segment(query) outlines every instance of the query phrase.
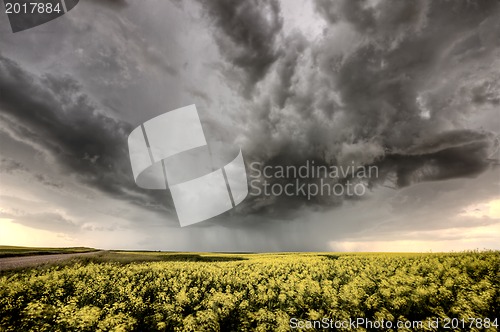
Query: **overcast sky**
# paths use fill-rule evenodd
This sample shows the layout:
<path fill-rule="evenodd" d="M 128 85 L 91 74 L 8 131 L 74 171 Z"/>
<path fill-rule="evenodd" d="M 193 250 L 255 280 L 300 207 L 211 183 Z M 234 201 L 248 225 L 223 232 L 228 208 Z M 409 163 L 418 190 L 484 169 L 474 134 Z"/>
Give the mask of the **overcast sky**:
<path fill-rule="evenodd" d="M 473 249 L 500 249 L 500 175 L 499 156 L 500 112 L 500 3 L 496 1 L 305 0 L 245 1 L 82 0 L 74 9 L 58 19 L 26 31 L 12 33 L 7 16 L 0 12 L 0 244 L 43 246 L 89 246 L 98 248 L 215 251 L 443 251 Z M 247 166 L 254 161 L 266 166 L 298 166 L 310 161 L 329 166 L 373 165 L 379 168 L 379 175 L 365 180 L 366 194 L 357 199 L 339 196 L 324 196 L 310 200 L 303 197 L 251 196 L 230 212 L 196 225 L 180 228 L 170 191 L 140 189 L 133 180 L 126 139 L 133 129 L 157 115 L 195 103 L 208 141 L 241 147 Z"/>

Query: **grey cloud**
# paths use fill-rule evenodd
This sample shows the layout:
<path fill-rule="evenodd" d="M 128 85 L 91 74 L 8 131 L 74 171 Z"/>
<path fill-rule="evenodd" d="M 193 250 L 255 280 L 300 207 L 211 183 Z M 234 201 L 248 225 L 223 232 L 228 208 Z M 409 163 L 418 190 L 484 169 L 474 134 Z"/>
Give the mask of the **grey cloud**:
<path fill-rule="evenodd" d="M 49 177 L 43 174 L 37 173 L 33 175 L 36 180 L 44 185 L 51 187 L 58 188 L 62 188 L 64 185 L 60 182 Z"/>
<path fill-rule="evenodd" d="M 427 11 L 430 5 L 428 1 L 424 0 L 407 2 L 394 0 L 388 0 L 375 3 L 364 0 L 343 0 L 334 2 L 326 0 L 318 0 L 315 2 L 318 12 L 331 24 L 335 24 L 344 21 L 352 25 L 359 33 L 372 37 L 376 35 L 383 38 L 391 39 L 390 42 L 394 42 L 394 37 L 399 38 L 401 33 L 417 33 L 427 23 Z"/>
<path fill-rule="evenodd" d="M 14 222 L 28 227 L 50 231 L 57 232 L 68 233 L 72 233 L 76 232 L 80 230 L 80 226 L 73 221 L 68 219 L 57 213 L 46 212 L 46 213 L 29 214 L 18 216 L 14 219 Z"/>
<path fill-rule="evenodd" d="M 89 2 L 103 6 L 105 6 L 114 9 L 120 9 L 125 7 L 129 5 L 127 1 L 125 0 L 92 0 Z"/>
<path fill-rule="evenodd" d="M 7 158 L 2 157 L 0 160 L 0 172 L 4 172 L 10 174 L 11 174 L 18 171 L 26 171 L 27 169 L 20 162 Z"/>
<path fill-rule="evenodd" d="M 278 1 L 274 0 L 235 1 L 229 0 L 215 1 L 205 0 L 198 0 L 206 11 L 215 26 L 214 37 L 222 55 L 234 66 L 243 71 L 243 82 L 242 87 L 245 95 L 249 96 L 253 89 L 255 84 L 265 76 L 270 67 L 280 55 L 281 51 L 276 43 L 283 24 Z"/>
<path fill-rule="evenodd" d="M 21 162 L 8 158 L 1 157 L 0 160 L 0 171 L 9 174 L 22 173 L 23 178 L 27 178 L 32 179 L 44 185 L 55 188 L 61 188 L 64 186 L 61 182 L 54 179 L 53 178 L 43 174 L 35 172 L 24 166 Z"/>
<path fill-rule="evenodd" d="M 277 82 L 274 84 L 272 93 L 275 98 L 274 102 L 281 108 L 283 108 L 288 100 L 292 95 L 291 91 L 294 83 L 293 79 L 297 72 L 297 62 L 307 46 L 307 42 L 304 36 L 299 33 L 296 33 L 284 40 L 284 47 L 287 51 L 277 60 L 276 66 Z M 295 98 L 295 102 L 298 102 L 298 98 Z"/>
<path fill-rule="evenodd" d="M 438 134 L 433 137 L 427 137 L 422 140 L 422 142 L 415 146 L 409 147 L 406 151 L 406 155 L 422 155 L 428 153 L 432 153 L 454 148 L 459 148 L 474 144 L 484 145 L 488 146 L 488 142 L 492 142 L 493 134 L 462 129 L 460 130 L 449 131 Z"/>
<path fill-rule="evenodd" d="M 478 84 L 471 89 L 471 100 L 475 103 L 480 104 L 484 104 L 488 103 L 496 106 L 500 105 L 500 78 L 496 78 L 495 80 L 487 80 Z"/>
<path fill-rule="evenodd" d="M 193 96 L 201 99 L 208 104 L 210 104 L 212 103 L 212 99 L 205 93 L 195 88 L 187 88 L 187 89 Z"/>
<path fill-rule="evenodd" d="M 395 174 L 395 184 L 399 187 L 403 187 L 423 181 L 428 181 L 443 180 L 461 177 L 474 177 L 486 170 L 492 165 L 488 158 L 488 154 L 491 150 L 491 143 L 488 135 L 484 135 L 482 140 L 476 141 L 466 136 L 471 133 L 464 132 L 464 137 L 467 141 L 458 146 L 444 147 L 438 150 L 434 147 L 424 153 L 422 149 L 419 154 L 388 154 L 378 164 L 384 175 Z M 450 142 L 438 142 L 441 143 L 447 144 Z"/>
<path fill-rule="evenodd" d="M 15 208 L 9 208 L 6 212 L 4 209 L 0 210 L 0 217 L 5 218 L 13 219 L 13 222 L 32 228 L 56 232 L 69 233 L 75 233 L 81 229 L 80 225 L 74 221 L 67 218 L 56 212 L 39 212 L 31 213 Z M 2 197 L 3 200 L 5 197 Z"/>
<path fill-rule="evenodd" d="M 250 56 L 252 64 L 266 64 L 266 66 L 243 66 L 231 51 L 237 46 L 222 43 L 223 38 L 236 42 L 244 50 L 252 45 L 245 36 L 263 35 L 262 31 L 279 31 L 280 19 L 268 30 L 256 24 L 242 24 L 237 30 L 235 23 L 241 8 L 238 1 L 228 8 L 221 8 L 219 3 L 205 7 L 217 25 L 215 38 L 225 59 L 260 79 L 254 80 L 257 89 L 252 89 L 252 98 L 240 109 L 242 134 L 247 162 L 258 161 L 268 165 L 303 165 L 306 160 L 314 160 L 317 165 L 346 165 L 352 161 L 359 165 L 377 165 L 380 169 L 380 179 L 369 179 L 370 187 L 390 180 L 398 188 L 424 181 L 432 181 L 475 176 L 488 169 L 496 133 L 483 130 L 469 121 L 479 103 L 495 104 L 497 95 L 494 87 L 500 73 L 494 66 L 499 44 L 498 40 L 500 10 L 498 1 L 459 2 L 435 1 L 344 1 L 334 2 L 318 0 L 316 8 L 329 25 L 323 36 L 311 41 L 303 40 L 299 34 L 276 38 L 274 33 L 259 50 L 260 60 Z M 309 200 L 281 197 L 251 198 L 240 208 L 246 212 L 263 212 L 278 215 L 299 209 L 305 205 L 336 206 L 342 203 L 337 200 Z M 259 20 L 252 15 L 261 11 L 254 8 L 247 13 L 254 20 Z M 342 31 L 350 39 L 349 43 L 340 39 Z M 270 16 L 279 17 L 273 9 Z"/>
<path fill-rule="evenodd" d="M 0 108 L 11 129 L 26 140 L 33 140 L 54 158 L 65 172 L 74 174 L 80 181 L 120 199 L 127 200 L 140 206 L 164 212 L 173 212 L 164 193 L 151 191 L 144 195 L 135 185 L 133 181 L 128 156 L 127 137 L 132 128 L 129 124 L 106 115 L 88 96 L 83 93 L 76 81 L 68 77 L 48 75 L 39 78 L 31 74 L 10 59 L 0 56 L 0 89 L 2 93 Z M 43 174 L 34 174 L 35 179 L 46 184 L 58 186 L 49 180 Z M 11 163 L 4 167 L 8 170 L 17 165 Z"/>

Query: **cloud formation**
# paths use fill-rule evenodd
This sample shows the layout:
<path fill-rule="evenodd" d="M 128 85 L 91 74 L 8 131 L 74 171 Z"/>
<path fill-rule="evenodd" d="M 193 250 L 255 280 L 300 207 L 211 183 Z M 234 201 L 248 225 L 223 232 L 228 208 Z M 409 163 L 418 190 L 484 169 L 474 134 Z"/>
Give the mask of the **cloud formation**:
<path fill-rule="evenodd" d="M 1 118 L 5 129 L 13 138 L 33 146 L 52 159 L 63 172 L 72 174 L 82 182 L 111 195 L 141 206 L 164 212 L 171 211 L 160 193 L 152 191 L 146 196 L 143 192 L 138 190 L 130 176 L 131 173 L 126 139 L 132 128 L 129 124 L 109 116 L 101 109 L 83 92 L 77 82 L 69 77 L 50 75 L 38 77 L 26 71 L 15 62 L 0 55 L 0 89 L 3 95 L 0 100 Z M 12 160 L 2 159 L 2 171 L 27 170 L 21 163 Z M 52 183 L 42 174 L 34 174 L 34 179 L 47 184 Z"/>
<path fill-rule="evenodd" d="M 90 242 L 125 247 L 180 250 L 329 250 L 374 240 L 384 241 L 407 235 L 410 240 L 426 236 L 437 240 L 450 237 L 456 240 L 476 227 L 483 227 L 480 240 L 494 233 L 498 220 L 457 216 L 465 205 L 490 201 L 498 192 L 498 156 L 499 147 L 500 53 L 500 17 L 498 1 L 334 1 L 315 0 L 313 8 L 275 0 L 227 1 L 196 1 L 172 4 L 168 2 L 94 1 L 82 2 L 66 16 L 21 34 L 0 33 L 0 124 L 2 185 L 17 202 L 2 197 L 1 215 L 33 228 L 62 232 Z M 258 162 L 266 166 L 302 166 L 308 161 L 323 166 L 377 165 L 379 177 L 364 180 L 368 195 L 357 200 L 341 196 L 305 197 L 268 196 L 250 197 L 230 213 L 190 228 L 179 229 L 168 191 L 146 191 L 135 186 L 128 159 L 127 136 L 133 128 L 158 114 L 196 102 L 208 142 L 241 146 L 247 164 Z M 294 179 L 270 179 L 286 186 Z M 344 184 L 349 177 L 332 180 Z M 301 26 L 315 26 L 306 32 Z"/>
<path fill-rule="evenodd" d="M 428 1 L 402 2 L 389 0 L 373 2 L 367 1 L 329 1 L 317 0 L 316 11 L 328 24 L 322 36 L 309 41 L 299 31 L 286 36 L 280 29 L 280 13 L 259 2 L 245 2 L 245 20 L 241 26 L 235 26 L 243 10 L 238 1 L 223 9 L 215 5 L 207 9 L 212 21 L 216 22 L 214 33 L 221 53 L 236 70 L 225 74 L 230 78 L 243 69 L 247 77 L 254 77 L 250 95 L 242 94 L 249 100 L 240 110 L 242 134 L 248 161 L 261 161 L 266 165 L 301 165 L 313 159 L 317 164 L 346 166 L 353 162 L 357 165 L 377 165 L 380 169 L 380 179 L 370 179 L 369 187 L 390 181 L 395 188 L 403 187 L 420 182 L 476 176 L 490 167 L 489 155 L 494 151 L 500 125 L 487 130 L 469 125 L 480 104 L 495 105 L 498 95 L 493 88 L 500 77 L 498 63 L 500 26 L 497 22 L 500 14 L 498 1 L 462 2 Z M 248 201 L 258 210 L 267 205 L 274 210 L 279 206 L 288 209 L 300 208 L 296 201 L 277 203 L 289 197 L 269 197 L 266 205 L 261 198 Z M 234 54 L 254 46 L 250 36 L 269 36 L 254 48 L 257 52 L 248 52 L 251 65 L 243 65 Z M 336 201 L 312 200 L 314 204 L 335 205 Z M 278 17 L 275 24 L 267 24 L 268 17 Z M 232 43 L 222 43 L 227 38 Z"/>
<path fill-rule="evenodd" d="M 241 71 L 231 71 L 235 76 L 231 78 L 238 83 L 247 97 L 252 91 L 255 84 L 260 81 L 282 52 L 277 46 L 278 39 L 283 23 L 280 14 L 280 3 L 276 0 L 265 0 L 237 1 L 225 0 L 221 1 L 199 0 L 214 25 L 214 38 L 222 54 L 231 64 Z"/>

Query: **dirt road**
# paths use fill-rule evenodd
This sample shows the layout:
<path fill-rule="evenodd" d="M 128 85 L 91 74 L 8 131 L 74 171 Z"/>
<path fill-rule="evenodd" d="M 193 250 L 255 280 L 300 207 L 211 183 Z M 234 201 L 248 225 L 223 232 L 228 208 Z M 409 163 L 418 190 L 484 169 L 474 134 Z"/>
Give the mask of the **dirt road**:
<path fill-rule="evenodd" d="M 0 271 L 13 269 L 20 268 L 30 267 L 39 265 L 67 260 L 72 258 L 82 256 L 93 255 L 104 252 L 102 251 L 95 251 L 93 252 L 78 253 L 68 254 L 62 254 L 40 255 L 30 256 L 16 257 L 0 258 Z"/>

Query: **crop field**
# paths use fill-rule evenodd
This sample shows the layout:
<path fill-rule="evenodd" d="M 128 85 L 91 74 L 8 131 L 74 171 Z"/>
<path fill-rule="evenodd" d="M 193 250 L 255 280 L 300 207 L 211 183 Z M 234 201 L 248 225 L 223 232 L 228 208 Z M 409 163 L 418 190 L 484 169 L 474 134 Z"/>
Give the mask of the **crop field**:
<path fill-rule="evenodd" d="M 496 251 L 481 252 L 408 254 L 340 253 L 227 254 L 213 253 L 106 252 L 62 263 L 18 271 L 4 271 L 0 276 L 0 331 L 276 331 L 305 330 L 372 331 L 496 331 L 500 314 L 500 253 Z M 337 325 L 333 323 L 361 319 L 374 322 L 385 322 L 384 327 Z M 429 322 L 438 320 L 441 324 L 450 323 L 449 329 L 433 326 Z M 329 326 L 313 325 L 316 322 L 330 322 Z"/>
<path fill-rule="evenodd" d="M 78 247 L 58 248 L 36 247 L 9 246 L 0 246 L 0 258 L 7 257 L 15 257 L 37 255 L 59 254 L 70 253 L 80 253 L 87 252 L 96 251 L 96 249 L 84 247 Z"/>

